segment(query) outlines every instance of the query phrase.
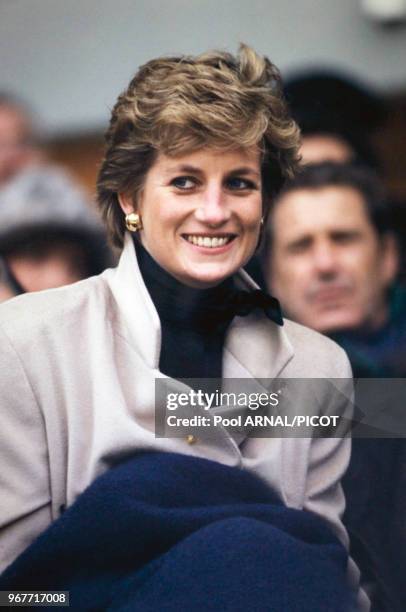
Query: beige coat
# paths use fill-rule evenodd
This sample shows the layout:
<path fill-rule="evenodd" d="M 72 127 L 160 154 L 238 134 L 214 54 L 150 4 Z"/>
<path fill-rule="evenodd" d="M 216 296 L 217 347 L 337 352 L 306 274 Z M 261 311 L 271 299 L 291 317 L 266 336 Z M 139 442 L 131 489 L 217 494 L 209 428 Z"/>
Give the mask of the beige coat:
<path fill-rule="evenodd" d="M 216 439 L 198 440 L 192 446 L 184 439 L 157 439 L 154 435 L 154 380 L 159 375 L 160 321 L 141 277 L 131 239 L 128 237 L 118 268 L 67 287 L 22 296 L 0 305 L 0 396 L 1 400 L 0 445 L 0 537 L 1 567 L 5 566 L 60 514 L 62 507 L 72 504 L 80 493 L 109 466 L 139 449 L 159 449 L 200 456 L 253 471 L 265 479 L 280 495 L 288 506 L 312 510 L 329 520 L 344 543 L 347 537 L 340 520 L 344 501 L 339 481 L 349 462 L 350 442 L 346 439 L 300 439 L 248 438 L 238 442 L 222 429 Z M 271 379 L 275 377 L 351 377 L 350 368 L 345 353 L 327 338 L 289 321 L 281 328 L 257 312 L 247 317 L 236 317 L 229 329 L 224 349 L 223 376 L 252 379 Z M 251 287 L 253 282 L 241 271 L 240 282 Z"/>

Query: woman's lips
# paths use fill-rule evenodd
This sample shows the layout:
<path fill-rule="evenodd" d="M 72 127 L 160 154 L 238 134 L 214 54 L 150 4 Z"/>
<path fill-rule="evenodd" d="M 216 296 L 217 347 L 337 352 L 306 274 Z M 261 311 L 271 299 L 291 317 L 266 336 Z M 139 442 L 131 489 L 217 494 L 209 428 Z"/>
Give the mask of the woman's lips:
<path fill-rule="evenodd" d="M 236 234 L 227 233 L 229 234 L 222 233 L 224 234 L 182 234 L 182 238 L 193 248 L 199 249 L 199 251 L 220 253 L 227 250 L 236 237 Z"/>

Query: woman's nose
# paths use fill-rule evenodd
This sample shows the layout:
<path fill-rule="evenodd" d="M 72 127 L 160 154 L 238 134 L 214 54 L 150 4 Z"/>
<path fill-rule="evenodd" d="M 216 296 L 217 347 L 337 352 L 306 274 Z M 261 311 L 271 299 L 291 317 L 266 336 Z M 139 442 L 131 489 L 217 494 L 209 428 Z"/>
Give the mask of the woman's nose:
<path fill-rule="evenodd" d="M 201 222 L 212 226 L 218 226 L 223 224 L 229 220 L 231 214 L 226 201 L 226 195 L 219 187 L 215 186 L 213 187 L 209 187 L 201 193 L 201 199 L 195 213 L 196 219 Z"/>

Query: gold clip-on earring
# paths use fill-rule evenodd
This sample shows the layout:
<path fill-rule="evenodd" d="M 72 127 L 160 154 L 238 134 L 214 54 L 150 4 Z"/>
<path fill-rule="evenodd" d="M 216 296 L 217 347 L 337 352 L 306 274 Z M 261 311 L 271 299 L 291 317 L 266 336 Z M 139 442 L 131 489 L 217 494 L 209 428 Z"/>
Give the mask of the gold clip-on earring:
<path fill-rule="evenodd" d="M 128 230 L 132 232 L 136 232 L 142 229 L 142 221 L 141 216 L 137 213 L 132 212 L 132 213 L 127 214 L 125 217 L 125 224 Z"/>

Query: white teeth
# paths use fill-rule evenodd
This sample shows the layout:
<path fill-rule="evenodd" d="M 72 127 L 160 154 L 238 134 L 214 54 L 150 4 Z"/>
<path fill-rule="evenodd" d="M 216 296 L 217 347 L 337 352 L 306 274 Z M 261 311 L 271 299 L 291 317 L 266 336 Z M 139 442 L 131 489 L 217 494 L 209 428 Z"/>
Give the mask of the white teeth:
<path fill-rule="evenodd" d="M 231 240 L 231 236 L 221 237 L 212 237 L 204 236 L 187 235 L 186 238 L 188 241 L 197 246 L 208 248 L 214 248 L 223 246 Z"/>

